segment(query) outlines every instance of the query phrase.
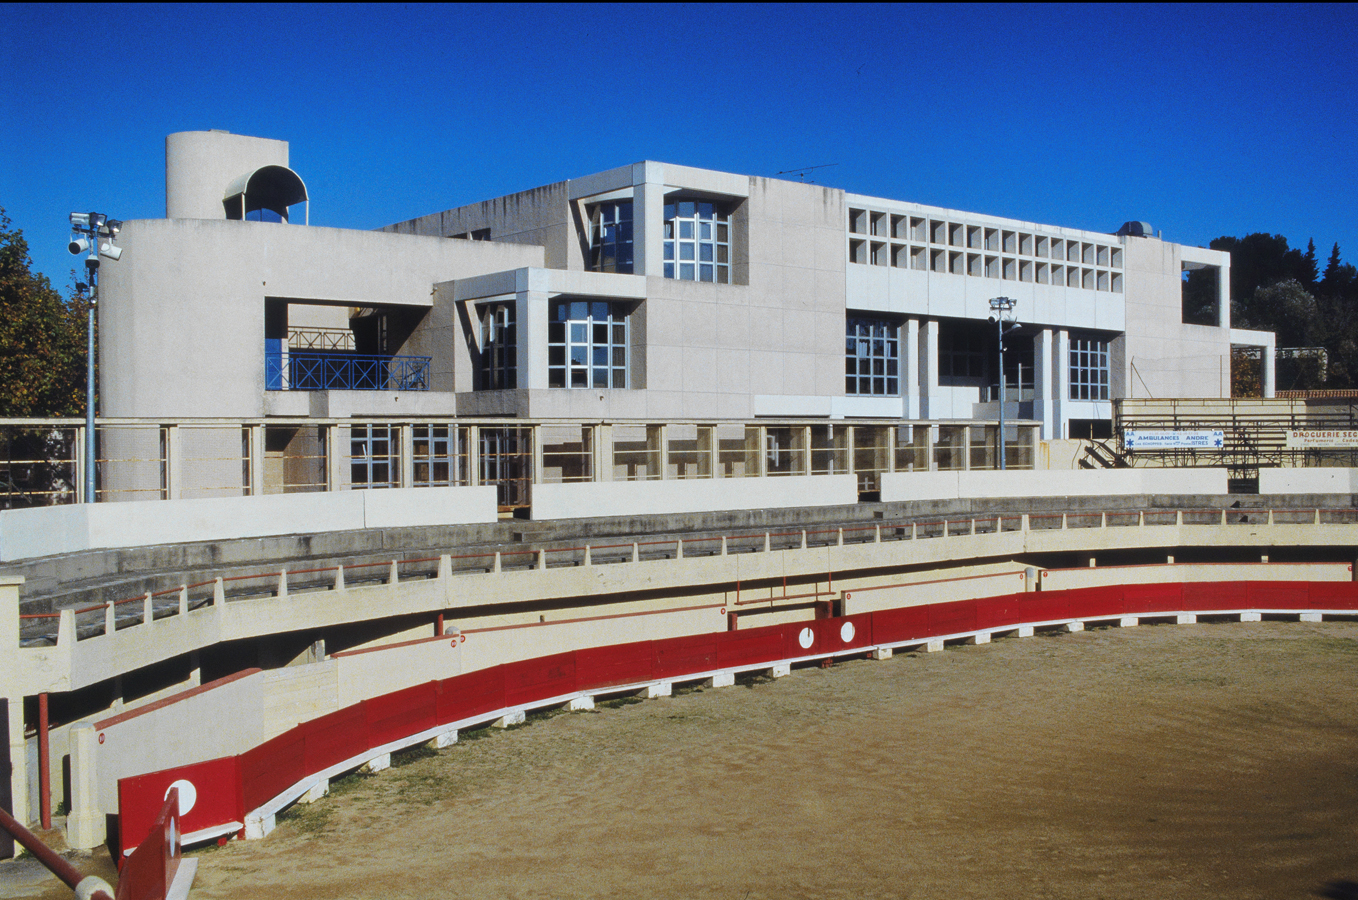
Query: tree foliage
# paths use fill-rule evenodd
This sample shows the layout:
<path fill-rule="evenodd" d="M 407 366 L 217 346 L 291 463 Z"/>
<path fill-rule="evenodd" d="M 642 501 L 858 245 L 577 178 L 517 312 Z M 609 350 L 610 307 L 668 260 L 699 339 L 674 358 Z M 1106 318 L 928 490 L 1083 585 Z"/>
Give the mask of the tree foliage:
<path fill-rule="evenodd" d="M 0 207 L 0 417 L 73 416 L 83 414 L 85 405 L 86 351 L 86 305 L 77 299 L 63 298 L 51 285 L 47 277 L 32 271 L 28 246 L 21 230 L 11 228 L 12 222 Z"/>
<path fill-rule="evenodd" d="M 1231 252 L 1231 320 L 1234 327 L 1275 332 L 1279 348 L 1324 347 L 1329 365 L 1324 372 L 1313 362 L 1303 360 L 1279 369 L 1278 389 L 1352 388 L 1358 385 L 1358 269 L 1342 261 L 1338 244 L 1334 245 L 1323 273 L 1319 273 L 1314 240 L 1309 240 L 1306 252 L 1288 246 L 1285 236 L 1256 233 L 1241 238 L 1221 237 L 1211 242 L 1212 248 Z M 1189 312 L 1189 292 L 1185 291 L 1185 314 Z"/>

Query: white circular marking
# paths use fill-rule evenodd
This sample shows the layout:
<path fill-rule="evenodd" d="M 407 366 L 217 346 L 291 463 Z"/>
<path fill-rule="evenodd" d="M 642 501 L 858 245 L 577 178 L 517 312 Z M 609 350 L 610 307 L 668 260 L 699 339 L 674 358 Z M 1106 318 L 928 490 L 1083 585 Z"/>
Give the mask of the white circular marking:
<path fill-rule="evenodd" d="M 800 646 L 804 649 L 809 649 L 812 645 L 814 641 L 814 632 L 812 628 L 806 627 L 801 630 L 798 638 Z"/>
<path fill-rule="evenodd" d="M 165 793 L 165 800 L 169 797 L 170 789 L 179 788 L 179 812 L 181 816 L 189 812 L 195 806 L 197 793 L 194 785 L 186 779 L 180 779 L 172 783 Z"/>
<path fill-rule="evenodd" d="M 840 634 L 841 640 L 845 643 L 851 643 L 855 636 L 855 628 L 852 622 L 845 622 L 840 629 Z"/>

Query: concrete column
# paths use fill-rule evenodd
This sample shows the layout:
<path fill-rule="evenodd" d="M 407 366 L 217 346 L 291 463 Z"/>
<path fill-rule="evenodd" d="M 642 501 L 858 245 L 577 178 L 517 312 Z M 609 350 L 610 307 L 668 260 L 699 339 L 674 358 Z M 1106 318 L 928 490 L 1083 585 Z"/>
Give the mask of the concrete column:
<path fill-rule="evenodd" d="M 413 458 L 414 454 L 413 437 L 413 427 L 407 423 L 398 426 L 399 438 L 399 486 L 403 488 L 410 488 L 414 486 L 414 471 Z"/>
<path fill-rule="evenodd" d="M 349 438 L 348 428 L 332 424 L 324 426 L 326 438 L 325 445 L 327 476 L 327 490 L 334 491 L 348 486 Z"/>
<path fill-rule="evenodd" d="M 1054 367 L 1054 386 L 1052 419 L 1053 439 L 1064 439 L 1068 433 L 1068 404 L 1070 392 L 1070 378 L 1069 367 L 1070 349 L 1069 332 L 1065 330 L 1056 331 L 1053 363 Z"/>
<path fill-rule="evenodd" d="M 545 290 L 519 290 L 515 297 L 517 373 L 517 384 L 520 389 L 544 389 L 548 388 L 547 353 L 547 332 L 550 309 L 549 299 Z"/>
<path fill-rule="evenodd" d="M 182 476 L 183 456 L 181 431 L 179 425 L 164 425 L 165 434 L 166 499 L 175 500 L 183 498 Z"/>
<path fill-rule="evenodd" d="M 901 342 L 904 358 L 901 362 L 903 380 L 902 391 L 904 400 L 903 417 L 907 419 L 917 419 L 921 417 L 920 408 L 921 355 L 920 344 L 920 324 L 918 319 L 908 319 L 905 324 L 905 336 Z"/>
<path fill-rule="evenodd" d="M 633 226 L 634 254 L 634 274 L 656 277 L 663 277 L 663 222 L 665 186 L 662 182 L 663 174 L 657 167 L 640 164 L 634 168 Z"/>
<path fill-rule="evenodd" d="M 250 495 L 261 495 L 265 493 L 264 483 L 265 477 L 265 437 L 263 425 L 251 425 L 249 429 L 249 438 L 248 443 L 249 461 Z"/>
<path fill-rule="evenodd" d="M 919 404 L 920 418 L 930 419 L 939 417 L 939 388 L 938 357 L 939 323 L 935 321 L 927 321 L 923 326 L 919 343 Z"/>
<path fill-rule="evenodd" d="M 1041 439 L 1048 440 L 1058 439 L 1054 430 L 1055 420 L 1053 414 L 1054 362 L 1053 358 L 1054 348 L 1053 333 L 1051 329 L 1043 329 L 1038 335 L 1034 346 L 1035 380 L 1034 418 L 1041 422 Z"/>
<path fill-rule="evenodd" d="M 593 432 L 593 482 L 611 482 L 613 478 L 613 426 L 608 424 L 600 424 L 592 426 Z"/>
<path fill-rule="evenodd" d="M 1275 355 L 1273 346 L 1266 346 L 1262 348 L 1263 364 L 1263 378 L 1262 393 L 1264 398 L 1273 398 L 1275 394 Z"/>
<path fill-rule="evenodd" d="M 71 728 L 69 734 L 71 765 L 71 810 L 67 818 L 67 842 L 73 849 L 90 850 L 103 843 L 106 837 L 104 812 L 98 808 L 98 797 L 96 759 L 96 733 L 91 723 L 79 723 Z"/>

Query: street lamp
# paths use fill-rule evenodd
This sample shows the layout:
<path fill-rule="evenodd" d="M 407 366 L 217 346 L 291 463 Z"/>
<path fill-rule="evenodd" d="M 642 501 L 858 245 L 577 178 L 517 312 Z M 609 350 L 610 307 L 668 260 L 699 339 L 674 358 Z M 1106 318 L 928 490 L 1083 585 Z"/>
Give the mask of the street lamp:
<path fill-rule="evenodd" d="M 1003 342 L 1005 337 L 1020 327 L 1013 314 L 1017 300 L 1009 297 L 998 297 L 990 299 L 989 306 L 994 314 L 989 317 L 989 321 L 996 323 L 999 367 L 999 406 L 997 443 L 998 448 L 999 470 L 1005 470 L 1004 402 L 1005 397 L 1004 346 Z M 1009 321 L 1005 319 L 1006 313 L 1010 316 Z"/>
<path fill-rule="evenodd" d="M 84 490 L 85 502 L 93 503 L 96 499 L 95 420 L 95 394 L 94 377 L 95 355 L 95 309 L 98 298 L 98 273 L 101 256 L 116 261 L 121 257 L 123 251 L 112 243 L 124 224 L 101 213 L 73 213 L 69 217 L 73 233 L 67 249 L 73 255 L 89 252 L 85 262 L 88 283 L 76 283 L 77 296 L 87 300 L 87 374 Z"/>

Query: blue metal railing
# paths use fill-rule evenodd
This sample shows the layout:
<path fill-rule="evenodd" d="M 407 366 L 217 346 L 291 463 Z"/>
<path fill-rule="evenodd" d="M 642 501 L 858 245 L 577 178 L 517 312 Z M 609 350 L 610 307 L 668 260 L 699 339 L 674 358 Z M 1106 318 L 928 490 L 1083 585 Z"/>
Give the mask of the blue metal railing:
<path fill-rule="evenodd" d="M 430 389 L 429 378 L 430 357 L 400 356 L 371 356 L 343 353 L 290 352 L 284 357 L 281 351 L 270 348 L 266 350 L 266 390 L 323 390 L 426 391 Z"/>

